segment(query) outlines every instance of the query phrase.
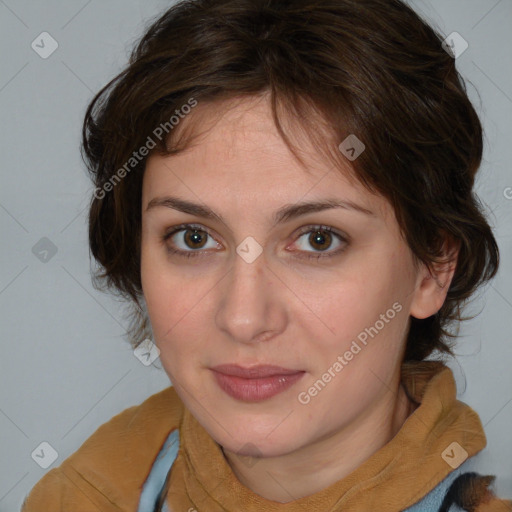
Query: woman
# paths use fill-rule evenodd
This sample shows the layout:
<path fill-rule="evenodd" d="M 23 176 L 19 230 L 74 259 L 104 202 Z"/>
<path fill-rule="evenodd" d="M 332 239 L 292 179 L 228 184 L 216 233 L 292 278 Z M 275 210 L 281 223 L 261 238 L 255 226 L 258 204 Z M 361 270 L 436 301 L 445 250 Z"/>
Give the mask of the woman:
<path fill-rule="evenodd" d="M 476 412 L 457 399 L 452 371 L 440 361 L 425 360 L 434 353 L 450 355 L 455 336 L 448 327 L 460 320 L 462 303 L 495 274 L 500 260 L 496 242 L 472 189 L 482 154 L 482 125 L 465 92 L 450 46 L 408 7 L 398 0 L 193 0 L 176 4 L 151 25 L 133 52 L 129 66 L 94 97 L 84 120 L 83 149 L 95 186 L 89 217 L 90 250 L 104 270 L 96 277 L 134 303 L 130 342 L 142 357 L 158 353 L 172 386 L 115 416 L 37 484 L 25 502 L 23 512 L 40 510 L 307 511 L 485 511 L 512 510 L 512 502 L 498 499 L 488 487 L 494 478 L 468 471 L 468 461 L 486 446 L 485 434 Z"/>

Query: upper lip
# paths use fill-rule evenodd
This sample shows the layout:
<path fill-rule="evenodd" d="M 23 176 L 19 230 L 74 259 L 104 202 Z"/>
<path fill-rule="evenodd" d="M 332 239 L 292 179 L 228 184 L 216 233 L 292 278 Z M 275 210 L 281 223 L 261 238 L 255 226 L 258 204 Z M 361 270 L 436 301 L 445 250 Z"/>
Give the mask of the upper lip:
<path fill-rule="evenodd" d="M 258 365 L 247 368 L 232 364 L 226 364 L 213 367 L 211 369 L 220 373 L 227 375 L 235 376 L 243 378 L 262 378 L 272 376 L 296 374 L 301 372 L 303 370 L 294 370 L 272 365 Z"/>

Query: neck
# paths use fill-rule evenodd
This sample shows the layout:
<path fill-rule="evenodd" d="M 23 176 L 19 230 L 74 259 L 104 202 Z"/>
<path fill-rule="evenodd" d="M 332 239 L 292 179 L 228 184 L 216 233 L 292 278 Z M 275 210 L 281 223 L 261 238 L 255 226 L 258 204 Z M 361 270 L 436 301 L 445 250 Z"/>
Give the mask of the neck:
<path fill-rule="evenodd" d="M 311 495 L 324 489 L 347 476 L 393 438 L 416 406 L 409 400 L 401 384 L 397 393 L 388 393 L 378 401 L 370 414 L 357 419 L 351 424 L 327 437 L 285 455 L 254 460 L 254 464 L 249 464 L 246 457 L 245 464 L 233 453 L 223 449 L 225 457 L 240 482 L 255 493 L 266 499 L 282 503 L 287 503 Z"/>

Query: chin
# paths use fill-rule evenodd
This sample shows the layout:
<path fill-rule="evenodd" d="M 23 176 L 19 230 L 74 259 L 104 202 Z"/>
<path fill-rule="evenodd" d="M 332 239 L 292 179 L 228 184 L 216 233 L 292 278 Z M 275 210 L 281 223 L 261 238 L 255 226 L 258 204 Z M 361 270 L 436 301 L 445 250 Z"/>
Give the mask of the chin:
<path fill-rule="evenodd" d="M 226 439 L 219 439 L 217 442 L 226 450 L 241 457 L 262 458 L 275 457 L 285 455 L 297 449 L 297 441 L 292 435 L 273 439 L 268 436 L 264 435 L 259 436 L 246 433 L 246 435 L 229 437 Z"/>

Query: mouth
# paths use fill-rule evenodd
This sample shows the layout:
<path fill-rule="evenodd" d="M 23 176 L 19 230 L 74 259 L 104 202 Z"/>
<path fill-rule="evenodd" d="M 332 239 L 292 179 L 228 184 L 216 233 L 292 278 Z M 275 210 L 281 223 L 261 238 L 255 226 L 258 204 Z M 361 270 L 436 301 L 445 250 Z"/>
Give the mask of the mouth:
<path fill-rule="evenodd" d="M 305 373 L 305 370 L 296 370 L 270 365 L 262 365 L 246 368 L 236 365 L 229 364 L 216 366 L 211 368 L 218 385 L 224 392 L 233 398 L 245 402 L 260 402 L 271 398 L 283 392 L 288 389 L 301 379 Z"/>

